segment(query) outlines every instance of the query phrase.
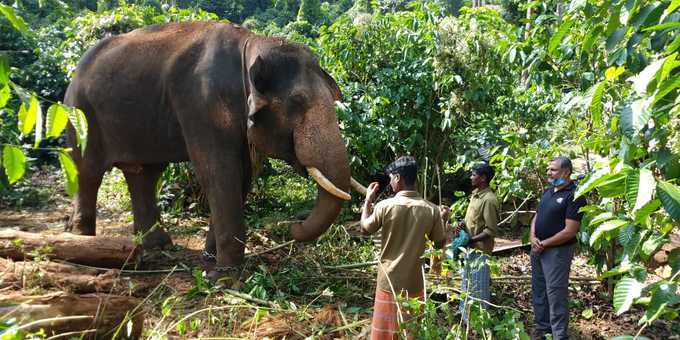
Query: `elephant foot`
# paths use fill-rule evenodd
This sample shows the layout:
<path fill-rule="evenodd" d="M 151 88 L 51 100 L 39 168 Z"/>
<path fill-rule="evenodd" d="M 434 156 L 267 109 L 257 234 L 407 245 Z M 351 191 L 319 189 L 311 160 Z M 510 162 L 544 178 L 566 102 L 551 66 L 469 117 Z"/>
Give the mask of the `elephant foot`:
<path fill-rule="evenodd" d="M 144 249 L 151 249 L 156 248 L 165 249 L 171 247 L 173 244 L 172 240 L 168 233 L 164 230 L 160 228 L 156 228 L 145 235 L 143 239 L 142 245 Z"/>
<path fill-rule="evenodd" d="M 240 289 L 243 284 L 240 280 L 241 273 L 241 269 L 238 267 L 227 267 L 211 266 L 212 268 L 208 270 L 207 277 L 213 284 L 227 288 L 236 290 Z"/>

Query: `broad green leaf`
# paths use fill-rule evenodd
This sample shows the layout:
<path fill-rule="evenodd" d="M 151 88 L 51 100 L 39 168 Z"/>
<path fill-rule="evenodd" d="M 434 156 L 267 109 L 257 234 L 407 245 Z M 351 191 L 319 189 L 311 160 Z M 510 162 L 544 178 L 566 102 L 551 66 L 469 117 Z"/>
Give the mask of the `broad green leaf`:
<path fill-rule="evenodd" d="M 630 224 L 625 227 L 621 229 L 617 237 L 620 244 L 624 246 L 624 248 L 630 248 L 635 246 L 632 242 L 636 241 L 636 236 L 638 235 L 636 226 L 631 224 Z"/>
<path fill-rule="evenodd" d="M 661 69 L 657 76 L 657 84 L 660 84 L 664 82 L 673 69 L 680 65 L 680 61 L 675 60 L 678 54 L 677 52 L 676 52 L 663 59 L 664 61 L 663 65 Z"/>
<path fill-rule="evenodd" d="M 652 340 L 647 337 L 643 336 L 637 336 L 624 335 L 620 336 L 617 336 L 609 338 L 608 340 Z"/>
<path fill-rule="evenodd" d="M 620 109 L 620 122 L 621 129 L 626 136 L 632 139 L 635 135 L 641 131 L 651 117 L 652 113 L 650 107 L 653 98 L 649 97 L 648 98 L 640 99 L 634 101 L 626 104 Z"/>
<path fill-rule="evenodd" d="M 658 86 L 659 90 L 655 95 L 652 104 L 656 103 L 667 95 L 674 90 L 680 86 L 680 76 L 676 76 L 670 79 L 669 79 L 663 83 Z"/>
<path fill-rule="evenodd" d="M 614 218 L 614 214 L 610 212 L 605 212 L 597 215 L 590 221 L 590 225 L 594 226 L 599 224 L 603 222 Z"/>
<path fill-rule="evenodd" d="M 614 290 L 613 303 L 616 310 L 616 314 L 619 315 L 629 310 L 634 300 L 639 297 L 642 291 L 643 284 L 633 278 L 627 277 L 620 280 L 616 285 Z"/>
<path fill-rule="evenodd" d="M 666 54 L 670 54 L 674 52 L 679 48 L 680 48 L 680 35 L 677 35 L 674 39 L 667 47 L 665 51 Z"/>
<path fill-rule="evenodd" d="M 639 322 L 648 324 L 658 319 L 663 313 L 669 304 L 673 304 L 678 302 L 677 288 L 677 284 L 668 283 L 668 281 L 661 281 L 662 283 L 658 285 L 657 289 L 653 291 L 653 295 L 644 316 Z"/>
<path fill-rule="evenodd" d="M 645 259 L 652 255 L 656 250 L 664 244 L 668 242 L 664 235 L 653 235 L 642 244 L 641 253 Z"/>
<path fill-rule="evenodd" d="M 644 27 L 643 31 L 649 31 L 667 29 L 672 29 L 679 28 L 680 26 L 680 22 L 667 22 L 669 23 L 664 23 L 645 28 Z"/>
<path fill-rule="evenodd" d="M 66 126 L 68 122 L 68 113 L 66 108 L 61 104 L 57 103 L 51 105 L 48 110 L 47 119 L 46 130 L 46 138 L 58 138 L 61 134 Z"/>
<path fill-rule="evenodd" d="M 74 162 L 68 154 L 64 152 L 59 152 L 59 159 L 66 181 L 66 190 L 68 194 L 72 196 L 74 194 L 78 191 L 78 172 Z"/>
<path fill-rule="evenodd" d="M 589 108 L 592 116 L 592 120 L 595 127 L 599 127 L 601 124 L 601 117 L 603 110 L 602 100 L 602 96 L 605 86 L 606 82 L 602 81 L 595 85 L 591 99 L 590 106 Z"/>
<path fill-rule="evenodd" d="M 0 87 L 0 108 L 1 108 L 5 107 L 11 95 L 11 93 L 9 85 L 5 84 L 4 86 Z"/>
<path fill-rule="evenodd" d="M 655 79 L 657 73 L 661 68 L 665 61 L 665 59 L 659 59 L 650 64 L 641 72 L 635 76 L 628 79 L 633 83 L 633 87 L 638 94 L 642 95 L 646 94 L 649 85 L 651 81 Z"/>
<path fill-rule="evenodd" d="M 3 149 L 3 154 L 2 154 L 4 170 L 10 184 L 17 182 L 24 175 L 26 166 L 26 159 L 24 154 L 20 148 L 16 146 L 12 145 L 5 145 Z"/>
<path fill-rule="evenodd" d="M 635 212 L 635 222 L 639 224 L 640 223 L 652 213 L 658 210 L 661 206 L 661 202 L 659 199 L 655 199 L 650 201 Z"/>
<path fill-rule="evenodd" d="M 28 27 L 23 19 L 15 14 L 14 9 L 11 7 L 0 3 L 0 12 L 4 15 L 14 28 L 23 34 L 27 32 Z"/>
<path fill-rule="evenodd" d="M 612 12 L 609 18 L 609 20 L 606 28 L 605 35 L 608 36 L 610 35 L 619 27 L 620 23 L 620 18 L 621 8 L 623 4 L 624 3 L 619 3 L 616 7 L 612 8 Z"/>
<path fill-rule="evenodd" d="M 630 222 L 626 220 L 614 219 L 616 220 L 610 220 L 605 222 L 601 224 L 595 229 L 591 235 L 589 242 L 591 248 L 595 243 L 604 233 L 608 231 L 612 231 L 622 227 Z"/>
<path fill-rule="evenodd" d="M 680 221 L 680 187 L 665 181 L 659 180 L 657 183 L 657 193 L 662 203 L 664 208 L 670 217 L 677 221 Z"/>
<path fill-rule="evenodd" d="M 619 66 L 617 67 L 609 67 L 605 72 L 605 79 L 608 81 L 612 81 L 617 80 L 619 76 L 625 72 L 625 67 Z"/>
<path fill-rule="evenodd" d="M 648 4 L 639 11 L 635 16 L 631 18 L 630 23 L 631 26 L 636 30 L 645 22 L 650 13 L 654 11 L 658 6 L 658 4 Z"/>
<path fill-rule="evenodd" d="M 573 20 L 565 20 L 560 26 L 557 32 L 553 34 L 549 42 L 548 51 L 550 55 L 554 54 L 554 52 L 560 44 L 565 35 L 568 33 L 573 23 Z"/>
<path fill-rule="evenodd" d="M 679 272 L 680 272 L 680 248 L 675 248 L 671 250 L 671 251 L 668 255 L 668 264 L 671 268 L 671 277 Z"/>
<path fill-rule="evenodd" d="M 82 153 L 84 154 L 86 148 L 88 132 L 88 124 L 86 118 L 84 114 L 80 109 L 71 107 L 67 109 L 68 117 L 71 124 L 74 128 L 76 133 L 77 143 L 80 148 Z"/>
<path fill-rule="evenodd" d="M 626 196 L 630 205 L 633 206 L 633 213 L 640 209 L 652 199 L 656 183 L 652 172 L 647 169 L 640 169 L 639 172 L 631 172 L 626 179 Z"/>
<path fill-rule="evenodd" d="M 9 83 L 9 79 L 10 69 L 8 60 L 7 56 L 0 54 L 0 86 L 3 86 Z"/>
<path fill-rule="evenodd" d="M 35 96 L 31 96 L 29 101 L 29 105 L 30 106 L 26 107 L 25 103 L 22 103 L 19 110 L 19 129 L 23 135 L 27 135 L 31 133 L 36 124 L 37 116 L 40 110 L 39 103 Z"/>
<path fill-rule="evenodd" d="M 666 8 L 665 13 L 666 15 L 670 14 L 674 11 L 679 7 L 680 7 L 680 0 L 672 0 L 671 4 Z"/>
<path fill-rule="evenodd" d="M 601 33 L 602 29 L 602 26 L 598 26 L 586 33 L 586 34 L 583 40 L 582 46 L 582 50 L 586 51 L 590 51 L 591 50 L 593 45 L 597 40 L 597 39 Z"/>
<path fill-rule="evenodd" d="M 590 174 L 584 182 L 578 186 L 574 197 L 578 198 L 591 191 L 600 183 L 612 176 L 609 173 L 609 169 L 605 168 L 601 168 Z"/>
<path fill-rule="evenodd" d="M 627 171 L 624 171 L 612 176 L 604 181 L 596 185 L 597 192 L 603 197 L 617 197 L 621 196 L 625 194 L 625 182 L 627 175 Z"/>
<path fill-rule="evenodd" d="M 621 27 L 616 30 L 608 37 L 606 42 L 605 47 L 607 51 L 611 51 L 623 38 L 624 37 L 627 30 L 625 27 Z"/>
<path fill-rule="evenodd" d="M 36 100 L 36 108 L 37 108 L 35 116 L 35 138 L 34 147 L 37 148 L 42 140 L 43 136 L 43 131 L 44 127 L 42 111 L 41 107 L 39 103 L 37 103 L 37 98 Z"/>

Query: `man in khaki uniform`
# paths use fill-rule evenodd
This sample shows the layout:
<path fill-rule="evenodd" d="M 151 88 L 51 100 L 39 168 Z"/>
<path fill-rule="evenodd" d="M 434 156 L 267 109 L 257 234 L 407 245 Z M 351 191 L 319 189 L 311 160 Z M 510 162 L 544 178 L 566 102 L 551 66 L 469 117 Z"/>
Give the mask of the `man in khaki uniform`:
<path fill-rule="evenodd" d="M 415 189 L 417 170 L 415 159 L 409 155 L 398 159 L 387 167 L 386 171 L 390 177 L 390 185 L 395 193 L 395 197 L 378 202 L 373 208 L 373 202 L 379 188 L 378 183 L 371 183 L 368 188 L 362 214 L 361 225 L 363 232 L 374 233 L 382 228 L 382 243 L 378 267 L 378 273 L 371 333 L 371 339 L 399 339 L 399 323 L 404 321 L 407 316 L 401 313 L 395 301 L 396 295 L 412 298 L 422 298 L 424 287 L 421 256 L 424 252 L 427 239 L 431 240 L 439 250 L 445 246 L 445 236 L 439 207 L 423 199 Z"/>
<path fill-rule="evenodd" d="M 497 233 L 497 225 L 499 221 L 500 209 L 495 193 L 489 188 L 489 184 L 494 175 L 494 169 L 487 164 L 483 163 L 474 167 L 470 178 L 472 186 L 475 188 L 472 193 L 464 221 L 460 223 L 456 229 L 456 233 L 463 227 L 470 237 L 467 247 L 469 251 L 465 256 L 465 264 L 462 274 L 461 288 L 466 294 L 461 300 L 459 308 L 464 321 L 468 321 L 468 310 L 471 300 L 477 300 L 478 305 L 487 306 L 483 301 L 489 301 L 490 297 L 490 274 L 488 262 L 488 256 L 492 253 L 494 246 L 494 238 Z"/>

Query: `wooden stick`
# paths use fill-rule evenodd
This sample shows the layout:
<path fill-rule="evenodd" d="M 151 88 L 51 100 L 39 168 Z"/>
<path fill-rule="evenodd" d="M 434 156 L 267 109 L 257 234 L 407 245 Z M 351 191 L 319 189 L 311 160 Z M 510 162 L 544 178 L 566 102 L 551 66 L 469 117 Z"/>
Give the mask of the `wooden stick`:
<path fill-rule="evenodd" d="M 285 242 L 274 247 L 255 253 L 249 254 L 244 257 L 247 257 L 245 258 L 258 256 L 272 251 L 283 248 L 296 242 L 295 240 L 292 240 Z"/>
<path fill-rule="evenodd" d="M 531 193 L 530 195 L 526 197 L 522 203 L 517 207 L 513 213 L 506 218 L 497 224 L 500 225 L 501 225 L 511 220 L 519 210 L 529 199 L 533 197 L 533 196 Z"/>

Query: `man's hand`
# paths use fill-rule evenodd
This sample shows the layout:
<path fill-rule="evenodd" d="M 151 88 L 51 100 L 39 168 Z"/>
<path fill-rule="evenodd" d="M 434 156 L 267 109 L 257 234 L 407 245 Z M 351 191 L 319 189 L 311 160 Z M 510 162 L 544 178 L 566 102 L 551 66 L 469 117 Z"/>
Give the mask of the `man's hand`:
<path fill-rule="evenodd" d="M 530 239 L 532 251 L 533 252 L 537 254 L 540 254 L 544 249 L 544 245 L 543 245 L 542 241 L 535 237 L 535 235 L 530 235 Z"/>
<path fill-rule="evenodd" d="M 369 185 L 366 192 L 365 202 L 370 203 L 374 201 L 377 194 L 379 190 L 379 183 L 377 182 L 373 182 L 369 184 Z"/>
<path fill-rule="evenodd" d="M 455 235 L 459 233 L 461 229 L 463 229 L 465 225 L 465 223 L 464 221 L 460 221 L 456 226 L 454 229 L 453 234 Z"/>

